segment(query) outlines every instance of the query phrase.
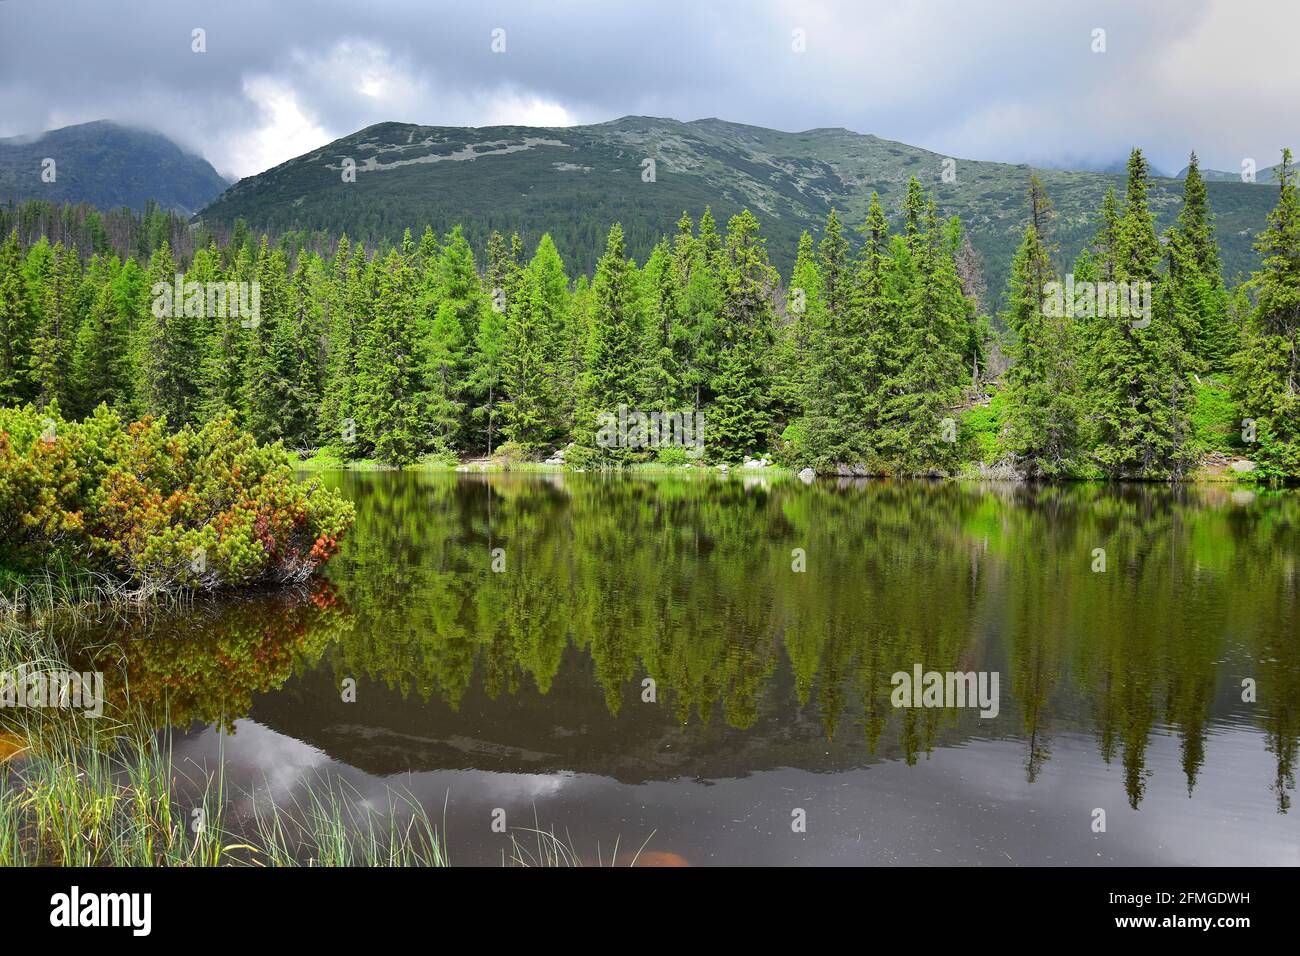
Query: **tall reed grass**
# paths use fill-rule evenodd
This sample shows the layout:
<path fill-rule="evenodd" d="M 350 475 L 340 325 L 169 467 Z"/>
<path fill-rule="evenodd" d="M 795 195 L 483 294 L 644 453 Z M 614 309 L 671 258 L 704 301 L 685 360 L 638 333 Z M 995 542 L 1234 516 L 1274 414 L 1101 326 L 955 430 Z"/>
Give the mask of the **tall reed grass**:
<path fill-rule="evenodd" d="M 88 718 L 78 711 L 0 708 L 0 866 L 450 866 L 444 819 L 439 826 L 410 794 L 390 788 L 387 807 L 375 807 L 342 782 L 322 776 L 288 805 L 256 793 L 234 793 L 227 787 L 222 758 L 215 769 L 181 773 L 174 760 L 170 730 L 157 730 L 143 714 Z M 143 613 L 137 599 L 104 580 L 52 573 L 10 587 L 0 609 L 0 672 L 70 671 L 63 635 L 76 634 L 77 626 L 103 621 L 105 616 Z M 558 867 L 584 864 L 571 841 L 539 826 L 513 832 L 504 865 Z M 184 595 L 154 596 L 152 601 L 183 602 Z M 610 865 L 619 858 L 616 843 Z"/>
<path fill-rule="evenodd" d="M 233 809 L 240 795 L 228 790 L 222 766 L 195 779 L 179 773 L 173 760 L 170 733 L 127 724 L 88 734 L 75 727 L 83 718 L 52 719 L 35 717 L 22 730 L 24 746 L 0 765 L 0 865 L 111 866 L 446 866 L 449 860 L 441 831 L 416 802 L 392 792 L 388 812 L 365 805 L 342 784 L 324 779 L 309 788 L 307 798 L 286 806 L 245 794 L 254 811 L 241 817 Z"/>

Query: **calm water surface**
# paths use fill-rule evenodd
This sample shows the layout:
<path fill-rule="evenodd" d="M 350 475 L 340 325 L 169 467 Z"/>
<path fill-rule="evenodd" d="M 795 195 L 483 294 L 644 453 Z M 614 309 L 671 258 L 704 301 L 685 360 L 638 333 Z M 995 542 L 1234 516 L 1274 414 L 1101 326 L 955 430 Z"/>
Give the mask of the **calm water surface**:
<path fill-rule="evenodd" d="M 228 786 L 289 804 L 326 776 L 382 807 L 397 786 L 445 820 L 453 863 L 499 863 L 510 839 L 490 827 L 496 807 L 513 827 L 552 826 L 591 861 L 646 845 L 649 862 L 891 864 L 1300 864 L 1300 811 L 1291 807 L 1300 723 L 1300 496 L 1213 489 L 1062 487 L 746 479 L 344 473 L 315 476 L 356 501 L 358 525 L 324 581 L 308 593 L 223 600 L 111 636 L 127 645 L 131 698 L 177 725 L 176 759 L 208 768 L 225 758 Z M 1000 713 L 983 720 L 975 709 L 893 707 L 892 674 L 924 670 L 998 672 Z M 345 679 L 356 680 L 356 702 L 340 699 Z M 1106 811 L 1106 833 L 1092 832 L 1095 809 Z M 803 549 L 806 571 L 792 571 L 793 549 Z M 792 832 L 794 811 L 806 813 L 806 832 Z"/>

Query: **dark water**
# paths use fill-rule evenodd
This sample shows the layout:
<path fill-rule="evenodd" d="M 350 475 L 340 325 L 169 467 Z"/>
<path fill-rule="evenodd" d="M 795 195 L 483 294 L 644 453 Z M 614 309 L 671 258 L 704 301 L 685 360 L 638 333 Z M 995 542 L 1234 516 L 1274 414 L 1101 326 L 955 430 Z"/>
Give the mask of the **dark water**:
<path fill-rule="evenodd" d="M 228 784 L 290 803 L 326 775 L 382 807 L 390 785 L 410 792 L 446 825 L 453 863 L 499 863 L 509 838 L 491 829 L 497 807 L 511 827 L 552 826 L 589 859 L 647 844 L 651 863 L 1300 864 L 1300 809 L 1291 808 L 1300 724 L 1300 497 L 1215 489 L 1060 487 L 869 482 L 805 485 L 797 481 L 344 473 L 320 477 L 356 501 L 359 523 L 325 583 L 308 593 L 221 601 L 126 634 L 132 698 L 190 731 L 176 740 L 177 759 L 209 766 L 224 754 Z M 923 670 L 997 673 L 1000 693 L 996 718 L 961 707 L 895 708 L 890 676 Z M 356 680 L 356 702 L 340 699 L 345 679 Z M 792 571 L 793 549 L 803 549 L 806 571 Z M 1093 832 L 1096 809 L 1105 810 L 1106 832 Z"/>

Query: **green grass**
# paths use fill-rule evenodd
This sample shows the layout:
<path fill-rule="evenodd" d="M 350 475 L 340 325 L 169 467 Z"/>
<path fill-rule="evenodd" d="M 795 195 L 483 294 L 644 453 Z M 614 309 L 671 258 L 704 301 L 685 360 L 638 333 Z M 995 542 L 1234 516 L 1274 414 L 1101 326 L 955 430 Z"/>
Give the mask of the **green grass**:
<path fill-rule="evenodd" d="M 959 423 L 959 437 L 970 461 L 993 465 L 1001 456 L 1000 435 L 1004 420 L 1005 393 L 1000 390 L 993 393 L 987 405 L 973 407 L 960 414 Z"/>
<path fill-rule="evenodd" d="M 585 866 L 584 862 L 567 833 L 562 839 L 553 829 L 545 830 L 538 825 L 534 827 L 513 828 L 510 834 L 511 847 L 509 852 L 503 851 L 502 856 L 503 865 L 513 867 L 567 868 Z M 620 841 L 616 840 L 607 861 L 598 845 L 595 866 L 618 866 Z M 629 866 L 635 866 L 642 852 L 653 837 L 653 831 L 638 850 L 625 863 Z M 525 835 L 521 841 L 519 834 Z"/>
<path fill-rule="evenodd" d="M 155 734 L 140 726 L 121 726 L 92 736 L 74 727 L 72 719 L 37 718 L 24 729 L 25 748 L 0 766 L 0 865 L 59 866 L 446 866 L 449 861 L 440 830 L 415 802 L 391 791 L 387 811 L 373 808 L 338 783 L 324 780 L 308 787 L 308 797 L 288 807 L 254 801 L 251 818 L 235 823 L 231 797 L 221 767 L 186 787 L 177 777 L 169 733 Z"/>
<path fill-rule="evenodd" d="M 354 470 L 360 471 L 393 470 L 394 466 L 382 463 L 372 459 L 364 459 L 346 460 L 329 452 L 320 452 L 305 458 L 295 452 L 289 452 L 290 464 L 297 469 L 309 471 Z"/>
<path fill-rule="evenodd" d="M 20 708 L 0 710 L 0 866 L 364 866 L 441 867 L 450 865 L 444 821 L 439 825 L 406 791 L 389 787 L 387 806 L 374 806 L 343 782 L 322 775 L 306 784 L 305 795 L 287 806 L 266 798 L 265 792 L 235 793 L 227 786 L 222 755 L 215 769 L 182 771 L 173 759 L 171 731 L 157 731 L 140 715 L 87 718 L 72 710 L 38 711 Z M 70 670 L 49 618 L 0 613 L 0 671 Z M 512 832 L 510 856 L 502 862 L 513 866 L 581 866 L 572 843 L 536 826 L 522 841 Z"/>
<path fill-rule="evenodd" d="M 196 779 L 181 777 L 173 759 L 170 732 L 156 732 L 140 717 L 104 716 L 91 720 L 75 710 L 0 709 L 0 865 L 136 866 L 291 865 L 447 865 L 447 852 L 439 830 L 414 802 L 391 790 L 392 805 L 384 812 L 374 809 L 338 784 L 324 779 L 308 788 L 306 800 L 289 807 L 254 803 L 252 819 L 235 823 L 222 765 Z M 62 594 L 53 580 L 48 591 L 32 591 L 48 612 L 34 615 L 11 608 L 0 614 L 0 672 L 70 670 L 65 649 L 54 636 L 53 615 L 90 613 L 103 605 L 60 604 Z"/>
<path fill-rule="evenodd" d="M 508 473 L 531 474 L 557 474 L 574 473 L 576 469 L 566 465 L 549 465 L 539 461 L 513 460 L 504 459 L 456 463 L 451 463 L 439 458 L 430 457 L 404 467 L 405 471 L 440 473 L 453 473 L 464 464 L 474 473 L 503 474 Z M 705 462 L 678 463 L 670 461 L 636 462 L 616 469 L 583 468 L 588 473 L 613 473 L 656 475 L 665 474 L 686 475 L 703 472 L 718 472 L 718 465 Z M 369 460 L 347 461 L 326 455 L 317 455 L 310 458 L 292 458 L 293 467 L 306 471 L 359 471 L 392 470 L 392 467 Z M 734 463 L 727 466 L 731 475 L 763 475 L 773 477 L 791 477 L 794 470 L 774 464 L 762 469 L 744 469 Z"/>
<path fill-rule="evenodd" d="M 1203 452 L 1217 452 L 1229 455 L 1243 454 L 1243 449 L 1240 441 L 1241 425 L 1240 411 L 1227 388 L 1207 377 L 1196 388 L 1196 399 L 1192 419 L 1197 447 Z"/>

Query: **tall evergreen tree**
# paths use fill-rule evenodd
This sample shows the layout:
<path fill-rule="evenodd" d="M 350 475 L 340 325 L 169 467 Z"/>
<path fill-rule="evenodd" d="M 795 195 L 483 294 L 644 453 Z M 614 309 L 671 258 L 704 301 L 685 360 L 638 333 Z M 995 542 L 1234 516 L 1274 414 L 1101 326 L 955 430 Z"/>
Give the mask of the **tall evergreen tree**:
<path fill-rule="evenodd" d="M 1114 232 L 1113 254 L 1105 264 L 1118 287 L 1118 298 L 1097 294 L 1096 315 L 1090 321 L 1086 403 L 1096 464 L 1110 477 L 1179 477 L 1188 469 L 1192 452 L 1189 416 L 1194 394 L 1189 380 L 1191 362 L 1185 348 L 1171 288 L 1159 275 L 1160 250 L 1148 201 L 1148 166 L 1139 149 L 1133 149 L 1128 166 L 1129 178 L 1122 219 L 1112 226 L 1103 208 L 1103 232 Z M 1130 310 L 1121 308 L 1127 290 Z"/>
<path fill-rule="evenodd" d="M 483 437 L 483 446 L 490 455 L 494 452 L 498 438 L 500 406 L 502 396 L 501 387 L 506 339 L 507 315 L 490 306 L 483 309 L 474 342 L 473 359 L 469 381 L 476 403 L 471 410 L 472 434 Z M 496 286 L 492 286 L 484 290 L 489 296 Z"/>
<path fill-rule="evenodd" d="M 165 417 L 171 426 L 179 427 L 196 419 L 200 360 L 199 338 L 197 334 L 206 305 L 202 298 L 175 293 L 177 270 L 168 241 L 163 240 L 151 258 L 137 331 L 135 350 L 137 375 L 136 404 L 140 412 Z"/>
<path fill-rule="evenodd" d="M 280 249 L 271 249 L 264 239 L 258 259 L 257 279 L 260 289 L 260 313 L 248 336 L 242 404 L 246 426 L 262 441 L 284 440 L 292 445 L 300 437 L 305 426 L 305 397 L 300 391 L 297 338 L 292 310 L 293 304 L 285 256 Z"/>
<path fill-rule="evenodd" d="M 1261 269 L 1253 274 L 1251 282 L 1256 294 L 1256 307 L 1245 328 L 1244 343 L 1235 367 L 1234 391 L 1244 417 L 1254 420 L 1257 443 L 1251 451 L 1268 478 L 1300 479 L 1300 195 L 1290 149 L 1285 149 L 1278 170 L 1280 196 L 1256 245 L 1262 257 Z"/>
<path fill-rule="evenodd" d="M 0 246 L 0 403 L 18 404 L 34 398 L 30 373 L 33 323 L 23 275 L 23 261 L 17 231 L 15 228 Z"/>
<path fill-rule="evenodd" d="M 721 300 L 721 286 L 717 268 L 717 234 L 707 207 L 700 221 L 698 236 L 693 235 L 691 219 L 684 213 L 679 220 L 673 248 L 674 281 L 680 293 L 678 309 L 684 328 L 684 347 L 680 355 L 680 379 L 684 397 L 690 408 L 700 411 L 712 400 L 711 384 L 718 353 L 718 316 Z"/>
<path fill-rule="evenodd" d="M 426 391 L 423 412 L 436 452 L 448 455 L 470 437 L 467 409 L 471 396 L 469 390 L 473 344 L 483 308 L 483 301 L 472 250 L 459 225 L 447 234 L 429 277 L 432 284 L 423 292 L 421 312 L 428 317 L 421 333 L 421 364 Z"/>
<path fill-rule="evenodd" d="M 315 420 L 321 404 L 324 355 L 325 277 L 324 263 L 316 254 L 302 252 L 299 256 L 290 285 L 289 320 L 281 331 L 289 356 L 289 369 L 295 374 L 290 403 L 284 412 L 285 439 L 292 447 L 307 448 L 315 444 Z"/>
<path fill-rule="evenodd" d="M 581 381 L 574 432 L 577 452 L 572 458 L 579 463 L 590 460 L 613 463 L 630 461 L 645 456 L 639 449 L 598 444 L 603 414 L 619 416 L 621 407 L 636 410 L 638 397 L 636 386 L 643 332 L 640 296 L 634 263 L 627 259 L 622 226 L 616 223 L 610 228 L 605 251 L 598 262 L 592 289 L 594 309 L 588 346 L 587 367 Z"/>
<path fill-rule="evenodd" d="M 414 315 L 417 293 L 414 269 L 409 259 L 397 250 L 391 250 L 377 273 L 377 285 L 373 319 L 363 333 L 357 365 L 358 428 L 372 446 L 376 458 L 399 467 L 414 462 L 423 446 L 419 397 L 420 381 Z"/>
<path fill-rule="evenodd" d="M 874 191 L 869 202 L 866 220 L 863 230 L 864 242 L 859 259 L 856 281 L 858 307 L 861 313 L 861 329 L 862 343 L 857 362 L 862 380 L 861 394 L 864 400 L 862 411 L 867 448 L 874 454 L 889 384 L 901 372 L 903 357 L 902 315 L 905 284 L 899 279 L 897 261 L 892 254 L 903 248 L 902 240 L 891 239 L 888 223 L 878 195 Z"/>
<path fill-rule="evenodd" d="M 53 263 L 46 280 L 42 311 L 32 344 L 32 374 L 35 381 L 37 404 L 43 408 L 55 400 L 65 410 L 73 405 L 71 370 L 76 331 L 80 318 L 81 266 L 75 248 L 65 248 L 60 241 L 53 248 Z"/>
<path fill-rule="evenodd" d="M 126 267 L 118 265 L 114 257 L 112 269 L 95 291 L 94 296 L 78 335 L 73 377 L 79 398 L 79 412 L 87 415 L 102 402 L 123 410 L 128 408 L 134 371 L 130 351 L 131 318 L 138 292 L 138 283 L 134 285 Z M 133 259 L 127 261 L 130 269 L 135 270 Z"/>
<path fill-rule="evenodd" d="M 913 175 L 909 180 L 903 206 L 904 222 L 903 237 L 910 251 L 916 253 L 926 240 L 924 223 L 926 214 L 927 200 L 923 189 L 918 179 Z"/>
<path fill-rule="evenodd" d="M 1190 157 L 1184 185 L 1184 202 L 1176 227 L 1169 233 L 1171 295 L 1175 298 L 1188 349 L 1205 369 L 1218 369 L 1226 366 L 1237 349 L 1238 330 L 1230 321 L 1228 295 L 1222 278 L 1220 256 L 1214 233 L 1214 217 L 1209 208 L 1205 183 L 1199 171 L 1199 161 L 1194 151 Z"/>
<path fill-rule="evenodd" d="M 1006 445 L 1030 476 L 1059 477 L 1074 469 L 1079 450 L 1078 389 L 1072 309 L 1050 309 L 1048 284 L 1058 281 L 1052 262 L 1053 247 L 1050 234 L 1051 204 L 1037 175 L 1031 174 L 1028 192 L 1029 220 L 1020 246 L 1013 260 L 1004 320 L 1013 337 L 1010 348 L 1012 363 L 1006 374 Z"/>
<path fill-rule="evenodd" d="M 486 307 L 480 310 L 480 327 L 473 335 L 474 348 L 469 380 L 471 387 L 471 445 L 493 451 L 499 426 L 500 389 L 506 330 L 512 301 L 516 296 L 521 277 L 521 268 L 510 244 L 495 229 L 489 237 L 486 253 L 486 267 L 482 281 L 482 290 L 486 298 Z"/>
<path fill-rule="evenodd" d="M 256 271 L 257 266 L 252 250 L 246 245 L 237 246 L 229 269 L 222 268 L 221 257 L 215 245 L 207 250 L 206 257 L 196 253 L 196 264 L 206 260 L 207 264 L 199 266 L 199 271 L 227 284 L 227 300 L 225 313 L 208 317 L 202 340 L 202 356 L 199 372 L 199 407 L 201 417 L 207 420 L 228 417 L 243 424 L 243 400 L 248 344 L 252 332 L 251 317 L 244 317 L 242 308 L 233 308 L 229 299 L 230 283 L 237 283 L 234 287 L 238 292 L 240 282 L 248 292 L 247 301 L 252 305 L 251 284 L 257 280 Z"/>
<path fill-rule="evenodd" d="M 538 451 L 553 435 L 554 383 L 548 378 L 545 351 L 548 311 L 541 273 L 526 269 L 508 318 L 502 362 L 502 384 L 506 399 L 502 406 L 504 436 L 527 451 Z"/>
<path fill-rule="evenodd" d="M 772 293 L 779 280 L 769 263 L 757 220 L 746 210 L 730 219 L 721 265 L 722 297 L 719 319 L 719 356 L 713 382 L 714 399 L 707 411 L 706 440 L 709 456 L 724 461 L 734 461 L 768 448 L 770 439 L 772 386 L 769 372 L 770 350 L 773 344 L 774 324 Z"/>
<path fill-rule="evenodd" d="M 807 417 L 817 373 L 814 365 L 823 313 L 822 282 L 812 236 L 805 230 L 800 237 L 797 254 L 785 297 L 784 321 L 778 330 L 773 358 L 773 391 L 774 411 L 780 420 L 797 427 L 792 439 L 806 446 Z"/>
<path fill-rule="evenodd" d="M 354 391 L 360 334 L 369 313 L 364 280 L 366 265 L 364 252 L 360 245 L 354 247 L 345 233 L 337 244 L 328 279 L 328 314 L 329 342 L 323 374 L 322 397 L 317 423 L 317 438 L 322 445 L 351 456 L 357 451 L 354 432 L 356 403 Z"/>
<path fill-rule="evenodd" d="M 805 261 L 804 270 L 815 274 L 805 280 L 815 282 L 817 295 L 808 313 L 813 369 L 809 379 L 806 449 L 808 458 L 823 470 L 860 464 L 869 456 L 872 434 L 863 406 L 868 384 L 863 378 L 862 358 L 867 345 L 859 319 L 862 303 L 855 293 L 855 277 L 851 271 L 847 245 L 834 209 L 829 213 L 817 260 L 811 266 Z"/>
<path fill-rule="evenodd" d="M 699 250 L 707 263 L 715 272 L 719 270 L 723 251 L 723 243 L 710 208 L 707 204 L 698 223 L 697 238 Z"/>
<path fill-rule="evenodd" d="M 576 383 L 571 368 L 568 375 L 562 373 L 570 358 L 570 299 L 569 284 L 563 261 L 549 233 L 544 233 L 539 241 L 534 254 L 524 272 L 525 280 L 531 279 L 535 288 L 528 291 L 529 308 L 534 311 L 534 318 L 546 382 L 545 405 L 540 411 L 546 423 L 546 441 L 557 440 L 567 433 L 568 423 L 562 416 L 564 408 L 571 408 L 576 400 Z"/>
<path fill-rule="evenodd" d="M 952 252 L 942 233 L 933 199 L 927 202 L 920 229 L 910 240 L 911 274 L 900 333 L 901 352 L 898 372 L 885 384 L 886 397 L 882 411 L 878 447 L 894 470 L 909 474 L 954 470 L 959 459 L 953 433 L 954 415 L 966 377 L 961 351 L 965 336 L 966 302 L 961 289 Z"/>
<path fill-rule="evenodd" d="M 654 248 L 643 270 L 642 284 L 646 300 L 644 304 L 645 330 L 639 385 L 643 405 L 647 408 L 664 412 L 680 411 L 683 405 L 686 352 L 690 345 L 682 312 L 682 290 L 679 285 L 679 277 L 668 242 L 662 240 Z"/>

